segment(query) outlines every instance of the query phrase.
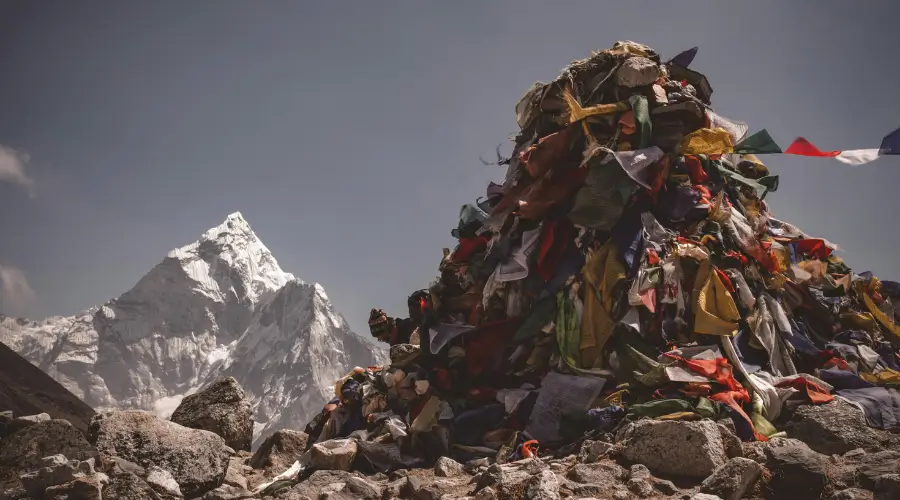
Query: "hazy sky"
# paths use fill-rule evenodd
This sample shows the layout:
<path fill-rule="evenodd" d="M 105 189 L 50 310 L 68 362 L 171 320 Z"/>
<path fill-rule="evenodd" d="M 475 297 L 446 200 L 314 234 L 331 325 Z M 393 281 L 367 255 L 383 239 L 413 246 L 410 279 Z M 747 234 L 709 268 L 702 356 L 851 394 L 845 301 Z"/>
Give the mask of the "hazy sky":
<path fill-rule="evenodd" d="M 899 1 L 624 2 L 418 1 L 26 1 L 0 1 L 0 146 L 0 163 L 0 276 L 7 284 L 5 312 L 35 317 L 74 313 L 125 292 L 171 249 L 191 242 L 234 211 L 241 211 L 284 268 L 305 280 L 320 282 L 357 332 L 365 333 L 368 310 L 377 305 L 394 314 L 404 312 L 406 295 L 436 277 L 442 247 L 451 246 L 459 206 L 482 195 L 488 181 L 501 179 L 503 170 L 480 164 L 515 131 L 514 104 L 534 80 L 552 80 L 567 63 L 625 38 L 649 44 L 666 58 L 694 45 L 701 47 L 692 67 L 709 76 L 716 112 L 767 129 L 784 148 L 799 134 L 825 149 L 877 148 L 883 136 L 900 125 Z M 850 167 L 833 160 L 770 155 L 766 163 L 783 181 L 769 200 L 775 215 L 843 246 L 846 261 L 858 271 L 870 269 L 883 278 L 900 278 L 898 225 L 900 157 L 886 157 L 863 167 Z"/>

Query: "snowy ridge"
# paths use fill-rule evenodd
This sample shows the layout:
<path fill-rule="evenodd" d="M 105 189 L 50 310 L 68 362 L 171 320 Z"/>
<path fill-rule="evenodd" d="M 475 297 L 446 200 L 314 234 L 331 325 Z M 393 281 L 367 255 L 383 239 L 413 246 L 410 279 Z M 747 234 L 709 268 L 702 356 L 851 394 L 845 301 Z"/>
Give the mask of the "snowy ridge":
<path fill-rule="evenodd" d="M 162 262 L 149 271 L 131 290 L 101 306 L 72 317 L 52 317 L 40 322 L 0 317 L 0 339 L 95 409 L 138 408 L 169 416 L 184 396 L 193 393 L 223 375 L 235 376 L 256 406 L 257 429 L 264 436 L 284 427 L 300 429 L 333 393 L 332 383 L 355 365 L 369 365 L 385 359 L 384 352 L 351 331 L 343 317 L 336 312 L 320 284 L 308 284 L 283 271 L 240 213 L 233 213 L 221 224 L 204 232 L 197 242 L 170 251 Z"/>

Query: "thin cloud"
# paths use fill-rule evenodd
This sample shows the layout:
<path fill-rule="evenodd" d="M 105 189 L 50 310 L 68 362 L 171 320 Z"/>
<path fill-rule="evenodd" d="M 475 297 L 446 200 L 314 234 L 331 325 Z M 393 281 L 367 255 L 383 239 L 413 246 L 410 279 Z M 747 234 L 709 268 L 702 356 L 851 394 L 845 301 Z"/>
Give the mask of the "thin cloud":
<path fill-rule="evenodd" d="M 15 267 L 0 264 L 0 293 L 2 293 L 2 309 L 0 313 L 9 316 L 27 316 L 30 308 L 35 302 L 38 297 L 30 285 L 23 271 Z"/>
<path fill-rule="evenodd" d="M 27 189 L 30 195 L 34 195 L 34 180 L 26 173 L 26 167 L 30 159 L 27 153 L 21 152 L 5 146 L 0 145 L 0 182 L 8 182 L 20 185 Z"/>

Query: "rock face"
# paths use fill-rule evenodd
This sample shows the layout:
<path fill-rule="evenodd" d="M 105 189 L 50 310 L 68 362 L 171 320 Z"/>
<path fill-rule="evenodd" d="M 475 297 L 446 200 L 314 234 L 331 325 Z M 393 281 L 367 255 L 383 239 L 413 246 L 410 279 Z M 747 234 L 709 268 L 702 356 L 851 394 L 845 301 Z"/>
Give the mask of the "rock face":
<path fill-rule="evenodd" d="M 0 342 L 0 406 L 0 410 L 11 411 L 16 415 L 31 415 L 44 413 L 53 418 L 66 420 L 82 432 L 86 431 L 90 420 L 95 413 L 93 409 L 78 398 L 57 381 L 4 344 Z M 0 323 L 14 321 L 0 316 Z"/>
<path fill-rule="evenodd" d="M 162 420 L 147 412 L 135 411 L 100 413 L 92 421 L 89 430 L 89 439 L 102 455 L 118 457 L 146 468 L 155 466 L 168 471 L 177 482 L 185 497 L 190 498 L 220 486 L 223 482 L 231 453 L 227 449 L 222 438 L 208 431 L 189 429 L 174 423 Z"/>
<path fill-rule="evenodd" d="M 0 317 L 0 341 L 41 369 L 89 406 L 99 410 L 143 409 L 168 418 L 184 397 L 204 388 L 223 376 L 233 376 L 247 393 L 257 425 L 258 442 L 281 428 L 301 429 L 332 395 L 333 383 L 356 365 L 369 366 L 384 358 L 384 351 L 351 331 L 319 285 L 304 283 L 283 270 L 240 213 L 233 213 L 223 223 L 205 232 L 196 243 L 173 250 L 126 294 L 76 316 L 50 318 L 40 322 Z M 74 425 L 86 428 L 90 410 L 83 406 L 70 416 Z M 51 408 L 21 409 L 24 414 L 45 412 L 57 416 Z"/>
<path fill-rule="evenodd" d="M 900 447 L 900 436 L 869 427 L 861 410 L 848 402 L 836 398 L 834 401 L 823 405 L 811 405 L 798 407 L 791 420 L 785 427 L 789 436 L 804 442 L 813 450 L 825 454 L 843 454 L 858 448 L 870 451 L 889 449 Z"/>
<path fill-rule="evenodd" d="M 284 470 L 296 461 L 306 448 L 308 437 L 306 433 L 290 430 L 280 430 L 268 437 L 251 457 L 249 464 L 252 468 L 274 470 L 280 472 Z"/>
<path fill-rule="evenodd" d="M 702 478 L 709 476 L 714 470 L 726 462 L 727 456 L 719 428 L 714 422 L 708 420 L 693 422 L 643 420 L 635 423 L 632 433 L 627 439 L 622 455 L 627 461 L 643 464 L 655 473 Z"/>
<path fill-rule="evenodd" d="M 250 451 L 253 434 L 252 410 L 250 403 L 246 400 L 244 391 L 233 377 L 226 377 L 217 381 L 202 391 L 185 397 L 172 415 L 171 421 L 186 427 L 210 431 L 222 437 L 228 446 L 236 450 Z"/>

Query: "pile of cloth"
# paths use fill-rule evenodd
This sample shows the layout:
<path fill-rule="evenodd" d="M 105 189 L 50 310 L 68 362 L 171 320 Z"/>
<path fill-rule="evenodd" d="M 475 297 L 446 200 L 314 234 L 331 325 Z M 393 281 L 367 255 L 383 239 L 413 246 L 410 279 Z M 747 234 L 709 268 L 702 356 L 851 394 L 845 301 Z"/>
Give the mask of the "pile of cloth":
<path fill-rule="evenodd" d="M 652 48 L 628 40 L 570 64 L 552 83 L 535 83 L 515 106 L 519 130 L 511 156 L 496 162 L 508 168 L 502 184 L 490 183 L 484 197 L 462 207 L 453 234 L 459 244 L 443 252 L 437 281 L 409 296 L 409 318 L 393 318 L 377 308 L 370 313 L 371 335 L 390 344 L 391 365 L 356 369 L 336 384 L 335 398 L 307 428 L 311 443 L 346 437 L 357 442 L 356 467 L 382 471 L 426 465 L 441 456 L 502 462 L 566 449 L 586 437 L 612 432 L 627 419 L 730 419 L 742 440 L 765 440 L 778 433 L 776 422 L 798 405 L 827 403 L 839 395 L 862 408 L 871 427 L 888 428 L 899 426 L 900 342 L 900 284 L 852 272 L 835 253 L 836 247 L 770 215 L 765 198 L 778 189 L 778 179 L 759 158 L 782 151 L 764 129 L 751 135 L 747 124 L 715 113 L 709 103 L 713 90 L 705 76 L 689 68 L 697 48 L 664 62 Z"/>

